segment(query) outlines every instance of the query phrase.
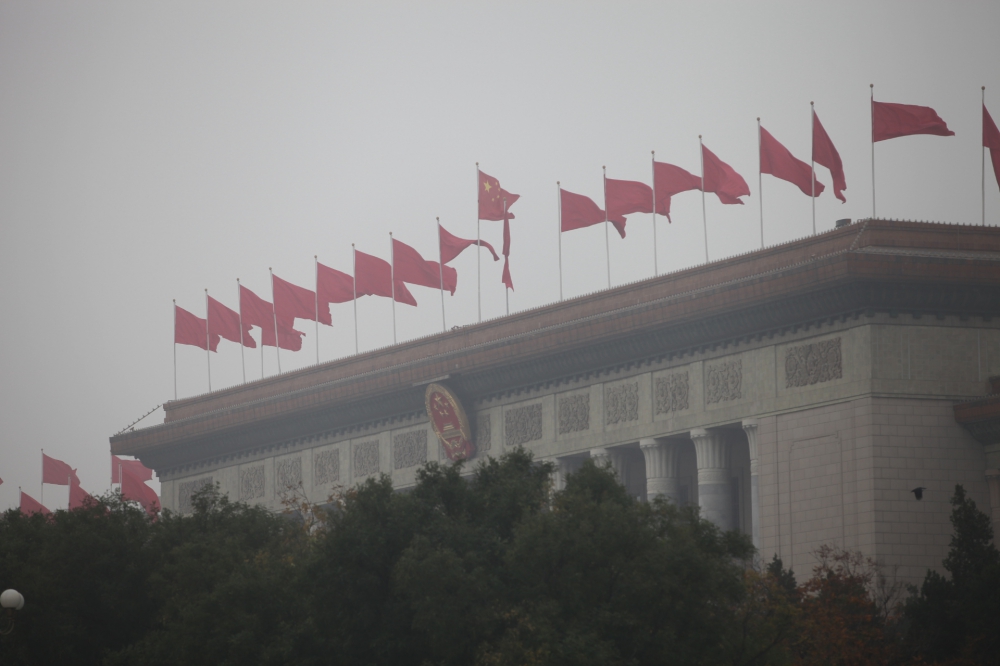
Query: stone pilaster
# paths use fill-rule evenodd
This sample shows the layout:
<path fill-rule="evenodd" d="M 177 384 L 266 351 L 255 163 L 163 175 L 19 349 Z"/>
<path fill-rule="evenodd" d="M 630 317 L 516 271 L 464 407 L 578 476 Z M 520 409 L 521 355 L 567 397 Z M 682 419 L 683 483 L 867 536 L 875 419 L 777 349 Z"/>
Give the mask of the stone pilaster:
<path fill-rule="evenodd" d="M 662 496 L 676 504 L 680 503 L 680 482 L 678 477 L 680 452 L 677 444 L 663 440 L 650 438 L 640 440 L 640 448 L 645 458 L 646 470 L 647 497 L 650 502 L 657 496 Z"/>
<path fill-rule="evenodd" d="M 691 430 L 690 435 L 695 447 L 698 471 L 698 497 L 702 516 L 724 530 L 732 530 L 736 528 L 736 518 L 733 514 L 733 493 L 730 466 L 730 444 L 721 433 L 709 431 L 701 427 Z"/>
<path fill-rule="evenodd" d="M 742 420 L 742 426 L 748 440 L 750 463 L 751 502 L 752 540 L 754 546 L 759 552 L 761 548 L 760 521 L 759 479 L 758 420 L 752 418 Z"/>

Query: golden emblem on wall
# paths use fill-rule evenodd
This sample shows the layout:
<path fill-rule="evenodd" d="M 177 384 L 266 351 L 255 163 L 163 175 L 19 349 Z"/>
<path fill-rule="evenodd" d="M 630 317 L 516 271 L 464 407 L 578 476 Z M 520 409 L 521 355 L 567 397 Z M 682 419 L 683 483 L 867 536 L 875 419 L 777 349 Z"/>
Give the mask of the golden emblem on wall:
<path fill-rule="evenodd" d="M 425 406 L 430 421 L 443 446 L 449 460 L 456 461 L 471 458 L 475 451 L 471 436 L 471 432 L 465 411 L 457 397 L 444 385 L 432 383 L 427 386 L 425 394 Z"/>

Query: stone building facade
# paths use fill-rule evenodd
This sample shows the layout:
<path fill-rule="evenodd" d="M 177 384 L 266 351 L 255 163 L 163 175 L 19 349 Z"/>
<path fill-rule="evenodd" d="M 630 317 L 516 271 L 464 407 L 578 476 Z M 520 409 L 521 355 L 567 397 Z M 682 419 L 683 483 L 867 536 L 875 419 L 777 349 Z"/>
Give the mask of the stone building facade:
<path fill-rule="evenodd" d="M 190 512 L 190 496 L 204 483 L 217 483 L 230 497 L 280 510 L 283 497 L 293 493 L 317 502 L 377 474 L 388 474 L 399 489 L 413 484 L 420 464 L 446 459 L 421 404 L 424 387 L 431 381 L 447 384 L 461 396 L 472 423 L 477 459 L 521 446 L 557 464 L 557 486 L 588 457 L 610 465 L 631 494 L 643 499 L 657 495 L 698 506 L 709 521 L 750 534 L 765 559 L 776 553 L 800 574 L 809 572 L 816 547 L 829 543 L 876 557 L 905 581 L 916 582 L 945 557 L 951 532 L 949 498 L 959 482 L 982 509 L 1000 516 L 1000 438 L 973 428 L 956 411 L 990 392 L 989 378 L 1000 375 L 1000 229 L 869 220 L 804 240 L 625 286 L 366 354 L 167 404 L 165 424 L 111 438 L 113 453 L 135 455 L 158 472 L 164 508 Z M 927 487 L 920 502 L 909 491 Z"/>

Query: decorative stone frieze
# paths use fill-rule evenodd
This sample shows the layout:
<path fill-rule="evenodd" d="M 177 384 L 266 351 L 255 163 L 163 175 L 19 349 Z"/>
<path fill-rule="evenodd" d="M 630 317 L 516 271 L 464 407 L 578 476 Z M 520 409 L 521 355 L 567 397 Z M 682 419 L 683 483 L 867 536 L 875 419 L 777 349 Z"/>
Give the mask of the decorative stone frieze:
<path fill-rule="evenodd" d="M 842 378 L 842 368 L 841 337 L 833 339 L 787 348 L 785 362 L 786 388 L 806 386 Z"/>
<path fill-rule="evenodd" d="M 277 461 L 275 471 L 277 491 L 282 491 L 302 487 L 302 459 L 297 457 Z"/>
<path fill-rule="evenodd" d="M 613 425 L 619 423 L 638 420 L 638 382 L 632 382 L 605 388 L 605 425 Z"/>
<path fill-rule="evenodd" d="M 427 462 L 427 430 L 417 430 L 393 436 L 393 465 L 395 470 L 417 466 Z"/>
<path fill-rule="evenodd" d="M 539 402 L 532 405 L 505 410 L 505 447 L 515 447 L 532 441 L 541 440 L 543 435 L 542 422 L 542 406 Z"/>
<path fill-rule="evenodd" d="M 689 373 L 685 371 L 655 378 L 655 415 L 687 410 L 689 406 Z"/>
<path fill-rule="evenodd" d="M 477 452 L 483 452 L 491 450 L 491 433 L 492 429 L 491 414 L 487 412 L 476 415 L 475 434 L 475 439 L 474 443 Z"/>
<path fill-rule="evenodd" d="M 239 499 L 243 501 L 256 499 L 264 497 L 265 493 L 265 478 L 264 465 L 256 465 L 243 468 L 240 471 L 240 492 Z"/>
<path fill-rule="evenodd" d="M 379 450 L 379 442 L 376 440 L 372 440 L 355 444 L 353 448 L 354 474 L 357 477 L 366 476 L 377 473 L 380 469 Z"/>
<path fill-rule="evenodd" d="M 192 496 L 202 489 L 213 485 L 213 477 L 210 476 L 192 481 L 184 482 L 178 484 L 178 499 L 177 507 L 179 512 L 183 514 L 188 514 L 193 513 Z"/>
<path fill-rule="evenodd" d="M 340 449 L 333 449 L 319 452 L 315 454 L 313 466 L 314 474 L 314 482 L 317 486 L 340 482 Z"/>
<path fill-rule="evenodd" d="M 734 400 L 742 398 L 742 360 L 738 358 L 707 366 L 706 371 L 706 402 L 710 404 Z"/>
<path fill-rule="evenodd" d="M 559 433 L 564 434 L 590 430 L 590 393 L 581 394 L 562 397 L 559 401 Z"/>

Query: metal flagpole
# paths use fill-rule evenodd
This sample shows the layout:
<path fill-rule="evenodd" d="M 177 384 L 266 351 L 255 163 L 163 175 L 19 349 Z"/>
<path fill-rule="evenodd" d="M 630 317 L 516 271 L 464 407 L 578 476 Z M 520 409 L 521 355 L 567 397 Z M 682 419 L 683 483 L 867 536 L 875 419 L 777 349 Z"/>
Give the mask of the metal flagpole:
<path fill-rule="evenodd" d="M 559 272 L 559 297 L 561 302 L 563 299 L 562 263 L 561 244 L 561 236 L 562 232 L 561 225 L 561 186 L 559 181 L 557 181 L 557 194 L 558 222 L 557 230 L 558 236 Z"/>
<path fill-rule="evenodd" d="M 273 272 L 271 267 L 269 267 L 269 271 L 272 289 L 272 317 L 274 322 L 275 342 L 276 353 L 278 369 L 278 374 L 281 374 L 280 357 L 280 341 L 278 337 L 278 330 L 276 316 L 276 309 L 274 301 L 274 295 Z"/>
<path fill-rule="evenodd" d="M 701 163 L 701 170 L 702 174 L 701 179 L 702 201 L 703 207 L 703 226 L 704 236 L 705 256 L 706 264 L 709 260 L 707 232 L 707 223 L 705 197 L 705 193 L 704 188 L 705 184 L 704 180 L 704 152 L 703 148 L 702 135 L 699 135 L 699 139 Z"/>
<path fill-rule="evenodd" d="M 481 252 L 477 252 L 477 295 L 478 321 L 482 322 L 481 301 Z M 481 201 L 480 176 L 479 163 L 476 161 L 477 177 L 477 248 L 481 242 L 480 233 L 480 221 L 479 216 L 481 208 Z"/>
<path fill-rule="evenodd" d="M 815 181 L 814 136 L 814 127 L 815 121 L 814 102 L 811 100 L 811 136 L 813 137 L 811 140 L 811 187 L 813 235 L 816 235 L 815 197 L 816 199 L 815 186 Z"/>
<path fill-rule="evenodd" d="M 241 356 L 241 367 L 243 374 L 243 383 L 246 383 L 246 381 L 244 347 L 244 330 L 242 327 L 242 301 L 239 286 L 239 278 L 237 278 L 238 288 L 238 299 L 237 303 L 239 308 L 238 312 L 239 316 L 240 332 Z"/>
<path fill-rule="evenodd" d="M 175 400 L 177 400 L 177 383 L 176 360 L 176 299 L 173 299 L 173 315 L 175 332 L 174 333 L 173 356 L 174 383 L 175 395 Z"/>
<path fill-rule="evenodd" d="M 761 248 L 764 249 L 763 219 L 762 188 L 762 171 L 760 166 L 761 144 L 761 127 L 760 118 L 757 116 L 758 130 L 758 163 L 759 167 L 758 171 L 759 175 L 759 198 L 760 220 L 760 228 Z"/>
<path fill-rule="evenodd" d="M 509 289 L 508 285 L 504 284 L 505 296 L 506 310 L 506 314 L 509 315 Z M 506 197 L 504 197 L 503 201 L 504 219 L 505 229 L 509 231 L 509 223 L 506 218 Z M 509 252 L 505 257 L 505 263 L 509 265 Z"/>
<path fill-rule="evenodd" d="M 654 241 L 653 245 L 654 249 L 654 276 L 658 276 L 658 270 L 657 255 L 658 251 L 657 236 L 656 203 L 655 176 L 655 151 L 651 151 L 652 159 L 652 182 L 653 204 L 653 213 L 652 217 L 653 221 L 653 229 Z"/>
<path fill-rule="evenodd" d="M 314 255 L 316 280 L 314 298 L 315 296 L 315 320 L 316 342 L 316 364 L 319 365 L 319 335 L 318 302 L 318 289 L 319 285 L 318 278 L 318 255 Z"/>
<path fill-rule="evenodd" d="M 982 226 L 985 226 L 985 124 L 983 124 L 981 147 L 981 186 L 982 208 Z M 982 86 L 982 108 L 985 109 L 985 86 Z"/>
<path fill-rule="evenodd" d="M 872 167 L 871 171 L 872 175 L 872 197 L 873 209 L 872 218 L 876 217 L 875 177 L 874 128 L 874 109 L 873 90 L 874 84 L 870 84 L 871 127 L 871 161 Z"/>
<path fill-rule="evenodd" d="M 440 218 L 436 216 L 439 246 L 439 268 L 440 284 L 442 313 L 442 320 L 443 332 L 447 332 L 445 317 L 445 307 L 443 275 L 443 254 L 441 250 L 441 231 Z"/>
<path fill-rule="evenodd" d="M 605 205 L 605 225 L 606 247 L 606 256 L 607 276 L 608 288 L 611 289 L 610 270 L 609 236 L 608 230 L 609 222 L 607 208 L 606 175 L 606 167 L 602 165 Z"/>
<path fill-rule="evenodd" d="M 211 391 L 210 353 L 210 337 L 209 318 L 208 295 L 207 287 L 205 288 L 206 306 L 206 350 L 208 374 L 208 387 L 210 393 Z"/>
<path fill-rule="evenodd" d="M 358 331 L 357 306 L 356 274 L 356 253 L 355 244 L 352 243 L 353 281 L 353 299 L 354 319 L 356 354 L 359 354 Z"/>
<path fill-rule="evenodd" d="M 392 306 L 393 322 L 394 344 L 397 344 L 396 323 L 395 292 L 394 267 L 394 245 L 392 241 L 392 232 L 389 232 L 390 240 L 390 256 L 391 280 Z"/>

